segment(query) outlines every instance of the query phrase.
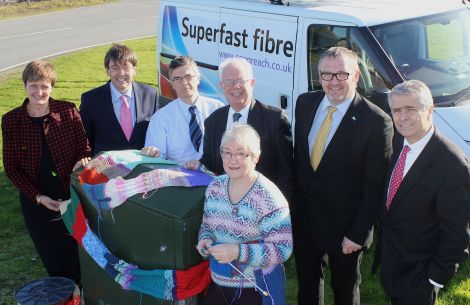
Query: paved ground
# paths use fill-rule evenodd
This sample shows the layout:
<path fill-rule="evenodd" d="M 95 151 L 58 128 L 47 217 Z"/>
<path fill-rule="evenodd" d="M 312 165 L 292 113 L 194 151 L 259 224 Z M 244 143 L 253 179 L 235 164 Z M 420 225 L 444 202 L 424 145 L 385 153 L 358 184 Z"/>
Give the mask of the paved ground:
<path fill-rule="evenodd" d="M 47 57 L 97 45 L 135 38 L 154 36 L 157 32 L 157 17 L 159 0 L 124 0 L 112 4 L 74 9 L 66 11 L 21 18 L 10 20 L 0 21 L 0 72 L 22 65 L 34 59 Z"/>

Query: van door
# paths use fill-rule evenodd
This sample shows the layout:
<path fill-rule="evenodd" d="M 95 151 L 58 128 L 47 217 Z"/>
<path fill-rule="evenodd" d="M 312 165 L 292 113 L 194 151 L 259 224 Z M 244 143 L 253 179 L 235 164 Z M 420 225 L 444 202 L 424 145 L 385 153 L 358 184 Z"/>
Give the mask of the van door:
<path fill-rule="evenodd" d="M 296 39 L 299 18 L 291 16 L 252 12 L 239 9 L 233 9 L 221 8 L 220 24 L 219 28 L 224 30 L 224 34 L 220 44 L 218 53 L 219 63 L 230 57 L 245 57 L 252 65 L 256 82 L 253 97 L 264 103 L 283 108 L 287 111 L 289 118 L 292 119 L 294 99 L 293 95 Z"/>
<path fill-rule="evenodd" d="M 218 65 L 218 31 L 220 15 L 219 8 L 206 6 L 202 10 L 201 7 L 185 3 L 179 3 L 170 1 L 166 1 L 161 3 L 160 14 L 161 30 L 159 34 L 161 38 L 158 47 L 159 52 L 160 76 L 159 81 L 160 94 L 168 101 L 172 100 L 177 97 L 169 80 L 169 64 L 175 56 L 186 55 L 193 57 L 199 68 L 201 75 L 201 81 L 199 87 L 200 94 L 206 96 L 214 98 L 219 98 L 220 91 L 218 83 L 218 77 L 217 73 Z"/>

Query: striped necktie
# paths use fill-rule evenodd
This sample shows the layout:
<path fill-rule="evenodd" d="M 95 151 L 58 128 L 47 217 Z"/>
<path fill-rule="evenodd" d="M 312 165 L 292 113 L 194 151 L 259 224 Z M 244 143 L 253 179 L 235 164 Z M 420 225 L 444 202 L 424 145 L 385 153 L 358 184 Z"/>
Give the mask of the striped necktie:
<path fill-rule="evenodd" d="M 195 110 L 196 110 L 196 106 L 190 106 L 188 110 L 191 114 L 191 116 L 189 126 L 189 132 L 192 144 L 198 153 L 199 149 L 202 137 L 202 132 L 197 120 Z"/>
<path fill-rule="evenodd" d="M 329 134 L 331 128 L 332 118 L 333 113 L 338 109 L 333 106 L 328 106 L 328 113 L 321 126 L 317 134 L 313 145 L 311 154 L 310 158 L 312 169 L 316 170 L 322 158 L 325 148 L 327 138 Z"/>

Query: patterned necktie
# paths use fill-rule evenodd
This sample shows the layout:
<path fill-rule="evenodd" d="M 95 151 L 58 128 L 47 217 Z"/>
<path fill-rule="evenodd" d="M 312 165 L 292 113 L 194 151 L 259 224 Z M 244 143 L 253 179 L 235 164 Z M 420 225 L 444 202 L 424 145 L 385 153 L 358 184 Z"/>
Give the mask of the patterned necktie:
<path fill-rule="evenodd" d="M 326 143 L 327 138 L 329 134 L 331 128 L 332 118 L 333 113 L 338 109 L 333 106 L 328 106 L 328 113 L 321 126 L 317 134 L 313 145 L 311 154 L 310 158 L 312 169 L 316 170 L 320 162 L 323 155 Z"/>
<path fill-rule="evenodd" d="M 239 121 L 239 120 L 242 116 L 242 114 L 241 114 L 237 112 L 233 114 L 233 123 L 235 123 Z"/>
<path fill-rule="evenodd" d="M 387 210 L 388 210 L 393 199 L 403 179 L 403 176 L 406 158 L 408 151 L 409 153 L 410 147 L 407 145 L 405 145 L 402 151 L 396 164 L 392 174 L 388 191 L 386 204 Z"/>
<path fill-rule="evenodd" d="M 132 134 L 133 126 L 131 110 L 128 102 L 127 99 L 126 95 L 121 95 L 120 99 L 121 99 L 122 103 L 121 104 L 120 123 L 123 131 L 128 141 L 129 141 Z"/>
<path fill-rule="evenodd" d="M 191 114 L 191 116 L 189 126 L 189 130 L 191 141 L 196 151 L 198 152 L 199 150 L 200 145 L 202 136 L 202 132 L 198 123 L 195 112 L 196 108 L 196 106 L 190 106 L 188 110 Z"/>

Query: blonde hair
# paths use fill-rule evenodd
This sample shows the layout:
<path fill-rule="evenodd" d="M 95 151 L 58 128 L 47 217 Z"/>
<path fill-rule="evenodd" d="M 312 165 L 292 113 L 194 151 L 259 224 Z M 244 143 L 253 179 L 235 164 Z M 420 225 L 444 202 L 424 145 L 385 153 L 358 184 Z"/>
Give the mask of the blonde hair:
<path fill-rule="evenodd" d="M 29 80 L 30 82 L 42 80 L 50 83 L 52 87 L 55 85 L 56 79 L 56 73 L 55 69 L 53 65 L 47 61 L 43 60 L 36 60 L 27 64 L 22 74 L 22 79 L 25 86 Z"/>

